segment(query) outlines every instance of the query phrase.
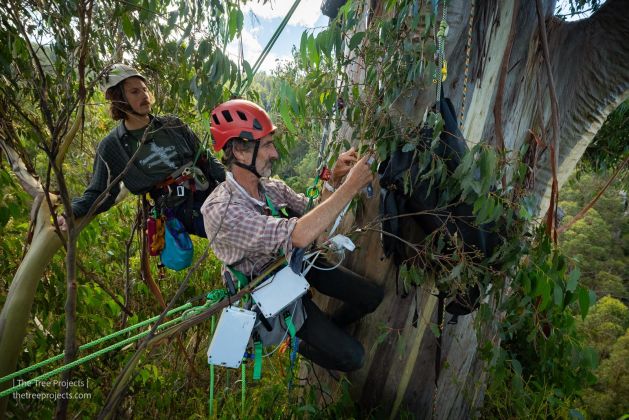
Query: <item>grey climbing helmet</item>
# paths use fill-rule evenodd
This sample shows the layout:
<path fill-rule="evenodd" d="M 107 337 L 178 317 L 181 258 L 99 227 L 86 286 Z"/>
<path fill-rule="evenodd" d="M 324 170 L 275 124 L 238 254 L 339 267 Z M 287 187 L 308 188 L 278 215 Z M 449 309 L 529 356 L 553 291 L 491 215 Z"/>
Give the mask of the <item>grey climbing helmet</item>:
<path fill-rule="evenodd" d="M 110 88 L 117 85 L 128 78 L 133 77 L 138 77 L 146 83 L 146 78 L 135 69 L 127 65 L 120 63 L 116 63 L 118 64 L 113 64 L 110 68 L 104 75 L 102 86 L 104 93 Z"/>

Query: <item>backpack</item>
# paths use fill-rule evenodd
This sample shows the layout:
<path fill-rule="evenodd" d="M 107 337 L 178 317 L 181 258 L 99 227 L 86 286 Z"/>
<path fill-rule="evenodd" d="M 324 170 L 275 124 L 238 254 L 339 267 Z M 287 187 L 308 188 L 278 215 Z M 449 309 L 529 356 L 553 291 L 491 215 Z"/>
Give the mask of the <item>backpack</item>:
<path fill-rule="evenodd" d="M 476 225 L 472 205 L 461 201 L 459 196 L 449 197 L 431 182 L 430 176 L 423 180 L 421 176 L 427 172 L 428 168 L 422 168 L 415 158 L 415 151 L 397 150 L 381 163 L 378 169 L 381 189 L 380 202 L 380 213 L 382 220 L 382 231 L 391 235 L 382 235 L 381 239 L 385 257 L 392 257 L 395 264 L 399 267 L 406 255 L 405 245 L 395 237 L 404 238 L 407 231 L 405 217 L 399 218 L 400 214 L 417 213 L 411 217 L 427 236 L 445 227 L 450 235 L 456 234 L 463 242 L 464 251 L 469 252 L 477 250 L 485 257 L 491 256 L 500 242 L 500 238 L 493 223 L 485 224 L 481 226 Z M 449 98 L 444 98 L 442 91 L 441 100 L 434 105 L 444 120 L 444 127 L 438 144 L 432 152 L 444 160 L 449 175 L 453 173 L 468 150 L 467 146 L 458 127 L 455 110 Z M 446 305 L 445 310 L 455 316 L 469 314 L 479 306 L 480 294 L 479 286 L 475 285 L 456 295 L 453 300 Z M 418 131 L 419 141 L 418 149 L 430 149 L 433 136 L 433 129 L 425 125 Z M 441 300 L 450 293 L 443 290 L 439 295 Z M 411 182 L 410 191 L 405 192 L 405 182 Z"/>

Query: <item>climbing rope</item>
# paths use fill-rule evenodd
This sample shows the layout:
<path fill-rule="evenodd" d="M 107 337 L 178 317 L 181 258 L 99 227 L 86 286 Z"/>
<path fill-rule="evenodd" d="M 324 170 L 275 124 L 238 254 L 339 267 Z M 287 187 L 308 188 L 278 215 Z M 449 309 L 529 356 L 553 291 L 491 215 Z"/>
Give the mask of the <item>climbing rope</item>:
<path fill-rule="evenodd" d="M 42 382 L 58 374 L 71 369 L 105 354 L 111 351 L 122 347 L 128 344 L 138 340 L 150 334 L 150 330 L 135 335 L 91 354 L 83 357 L 63 366 L 29 380 L 21 383 L 0 393 L 0 398 L 4 397 L 40 382 Z M 164 323 L 157 327 L 159 331 L 173 325 L 183 320 L 182 315 L 170 321 Z M 0 380 L 1 382 L 6 380 L 6 376 Z"/>
<path fill-rule="evenodd" d="M 435 79 L 437 86 L 436 96 L 438 101 L 441 96 L 442 84 L 447 78 L 447 62 L 445 59 L 445 40 L 448 32 L 447 15 L 447 0 L 442 0 L 442 18 L 440 22 L 438 32 L 436 32 L 435 37 L 437 44 L 437 52 L 436 50 L 438 65 L 435 74 Z M 437 9 L 438 1 L 433 3 L 434 7 L 435 17 L 437 16 Z M 435 29 L 436 31 L 436 24 Z"/>
<path fill-rule="evenodd" d="M 462 97 L 461 108 L 459 118 L 459 127 L 462 133 L 463 131 L 464 117 L 466 102 L 467 88 L 469 77 L 469 71 L 471 51 L 472 41 L 472 37 L 473 23 L 475 11 L 475 6 L 476 0 L 471 0 L 471 5 L 470 14 L 468 22 L 466 49 L 465 63 L 464 70 L 464 79 L 462 93 Z"/>
<path fill-rule="evenodd" d="M 323 156 L 324 154 L 327 141 L 329 134 L 330 118 L 328 118 L 325 123 L 320 146 L 319 151 L 315 177 L 312 185 L 306 189 L 306 196 L 309 200 L 306 208 L 306 212 L 310 210 L 313 206 L 315 199 L 319 197 L 320 193 L 318 186 L 321 174 L 324 169 L 324 160 Z"/>
<path fill-rule="evenodd" d="M 210 363 L 210 379 L 209 402 L 208 401 L 209 408 L 209 414 L 211 417 L 213 413 L 214 401 L 214 386 L 215 378 L 214 365 Z M 215 329 L 215 316 L 212 316 L 211 321 L 211 335 L 213 336 Z"/>
<path fill-rule="evenodd" d="M 252 67 L 252 71 L 243 84 L 241 84 L 236 92 L 236 97 L 240 97 L 248 88 L 251 84 L 255 75 L 263 62 L 287 24 L 299 4 L 301 0 L 295 0 L 295 1 L 265 47 Z"/>
<path fill-rule="evenodd" d="M 0 398 L 4 397 L 25 388 L 80 365 L 147 336 L 150 332 L 150 330 L 135 335 L 97 351 L 51 371 L 19 384 L 0 393 Z M 159 326 L 157 330 L 162 330 L 187 319 L 194 315 L 204 312 L 214 304 L 226 297 L 226 292 L 223 288 L 209 293 L 207 302 L 203 305 L 195 307 L 189 302 L 166 313 L 166 317 L 180 312 L 185 311 L 182 315 Z M 158 320 L 160 317 L 159 315 L 128 327 L 124 329 L 105 336 L 79 347 L 79 351 L 84 351 L 100 344 L 129 332 L 150 324 Z M 4 377 L 0 378 L 0 383 L 5 382 L 33 371 L 56 361 L 61 360 L 64 356 L 64 352 L 53 357 L 8 375 Z"/>
<path fill-rule="evenodd" d="M 84 351 L 105 342 L 134 330 L 150 324 L 158 319 L 161 316 L 156 316 L 116 332 L 83 345 L 79 347 L 78 351 Z M 62 353 L 53 357 L 13 373 L 0 378 L 0 384 L 33 371 L 56 361 L 63 359 L 65 353 Z M 170 316 L 176 313 L 183 311 L 192 307 L 192 303 L 187 303 L 168 312 L 165 316 Z"/>

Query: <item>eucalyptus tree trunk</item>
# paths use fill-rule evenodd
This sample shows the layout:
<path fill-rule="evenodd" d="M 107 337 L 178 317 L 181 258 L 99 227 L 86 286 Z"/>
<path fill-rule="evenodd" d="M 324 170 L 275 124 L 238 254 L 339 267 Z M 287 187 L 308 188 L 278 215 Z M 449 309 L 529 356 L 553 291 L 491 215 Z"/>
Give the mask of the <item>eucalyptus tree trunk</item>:
<path fill-rule="evenodd" d="M 352 332 L 366 347 L 366 360 L 363 368 L 349 375 L 352 396 L 366 413 L 375 408 L 391 418 L 408 411 L 418 418 L 469 418 L 482 401 L 485 381 L 483 363 L 479 356 L 473 315 L 460 317 L 456 325 L 446 325 L 442 339 L 441 369 L 437 386 L 435 382 L 436 338 L 429 325 L 436 322 L 436 299 L 427 288 L 421 288 L 404 298 L 396 293 L 396 270 L 391 261 L 384 258 L 378 232 L 365 234 L 358 243 L 360 251 L 353 254 L 346 265 L 385 287 L 385 299 L 377 310 L 359 323 Z M 552 179 L 550 162 L 551 116 L 550 84 L 544 57 L 535 2 L 527 1 L 477 1 L 473 19 L 471 56 L 464 117 L 464 135 L 468 143 L 485 142 L 506 150 L 507 158 L 527 143 L 536 149 L 532 161 L 534 180 L 528 187 L 538 199 L 538 213 L 541 217 L 547 210 Z M 559 107 L 558 160 L 558 185 L 566 180 L 609 113 L 629 96 L 629 3 L 625 0 L 609 0 L 590 18 L 576 22 L 562 22 L 553 17 L 555 1 L 543 0 L 540 5 L 548 39 L 550 62 Z M 457 109 L 462 103 L 466 40 L 472 2 L 467 0 L 447 1 L 447 20 L 449 27 L 446 41 L 447 79 L 442 87 Z M 396 102 L 396 111 L 405 118 L 420 121 L 425 111 L 436 99 L 434 89 L 410 91 Z M 377 217 L 378 200 L 377 194 L 357 217 L 358 226 Z M 362 75 L 354 72 L 353 77 L 359 79 Z"/>

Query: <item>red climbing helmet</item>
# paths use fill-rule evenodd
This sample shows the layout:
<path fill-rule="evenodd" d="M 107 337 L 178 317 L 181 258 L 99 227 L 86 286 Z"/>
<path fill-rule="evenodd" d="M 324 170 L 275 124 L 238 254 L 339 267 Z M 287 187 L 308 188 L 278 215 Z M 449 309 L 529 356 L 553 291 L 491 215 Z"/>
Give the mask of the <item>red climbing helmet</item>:
<path fill-rule="evenodd" d="M 271 133 L 277 129 L 264 109 L 251 101 L 239 99 L 235 99 L 222 103 L 212 110 L 212 121 L 210 129 L 213 141 L 214 151 L 220 151 L 231 138 L 241 138 L 249 140 L 258 140 Z"/>

